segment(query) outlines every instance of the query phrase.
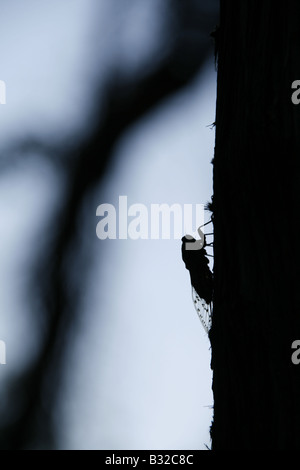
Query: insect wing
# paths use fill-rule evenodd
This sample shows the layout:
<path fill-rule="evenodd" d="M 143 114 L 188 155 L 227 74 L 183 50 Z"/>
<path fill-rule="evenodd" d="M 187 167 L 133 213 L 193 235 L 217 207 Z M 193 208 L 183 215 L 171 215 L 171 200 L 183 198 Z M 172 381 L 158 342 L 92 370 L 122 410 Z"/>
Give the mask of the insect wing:
<path fill-rule="evenodd" d="M 209 331 L 211 327 L 212 322 L 211 313 L 211 307 L 210 305 L 206 303 L 206 301 L 199 296 L 193 286 L 192 288 L 192 293 L 193 303 L 197 313 L 204 328 L 207 334 L 208 334 Z"/>

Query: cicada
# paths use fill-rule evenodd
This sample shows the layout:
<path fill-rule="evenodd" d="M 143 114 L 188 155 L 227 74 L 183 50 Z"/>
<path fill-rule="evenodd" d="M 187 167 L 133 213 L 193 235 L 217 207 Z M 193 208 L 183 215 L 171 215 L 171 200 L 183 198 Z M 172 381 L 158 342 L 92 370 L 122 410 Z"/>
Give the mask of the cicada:
<path fill-rule="evenodd" d="M 182 258 L 185 264 L 186 269 L 190 272 L 191 283 L 192 287 L 192 293 L 193 303 L 197 313 L 206 332 L 208 333 L 211 327 L 212 319 L 213 284 L 213 274 L 210 269 L 208 256 L 212 256 L 206 252 L 206 247 L 212 246 L 212 243 L 207 244 L 206 239 L 206 235 L 202 232 L 201 228 L 211 222 L 210 221 L 198 228 L 199 238 L 201 239 L 197 240 L 188 234 L 182 238 Z"/>

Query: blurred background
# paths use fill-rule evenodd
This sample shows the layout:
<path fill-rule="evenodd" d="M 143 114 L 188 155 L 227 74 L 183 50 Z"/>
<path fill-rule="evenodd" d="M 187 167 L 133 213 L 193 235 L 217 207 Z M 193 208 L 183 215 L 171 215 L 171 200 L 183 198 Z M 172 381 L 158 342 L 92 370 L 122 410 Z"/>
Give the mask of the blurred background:
<path fill-rule="evenodd" d="M 0 105 L 0 223 L 1 227 L 0 300 L 0 339 L 6 342 L 6 365 L 0 365 L 0 448 L 6 449 L 204 449 L 210 445 L 209 431 L 212 415 L 210 344 L 192 305 L 190 279 L 181 259 L 181 240 L 99 240 L 96 235 L 97 206 L 106 202 L 118 206 L 119 194 L 128 196 L 128 204 L 206 204 L 212 196 L 212 168 L 216 90 L 216 76 L 213 39 L 209 36 L 218 23 L 218 0 L 53 0 L 49 2 L 34 0 L 0 0 L 1 23 L 0 40 L 0 79 L 6 82 L 6 104 Z"/>

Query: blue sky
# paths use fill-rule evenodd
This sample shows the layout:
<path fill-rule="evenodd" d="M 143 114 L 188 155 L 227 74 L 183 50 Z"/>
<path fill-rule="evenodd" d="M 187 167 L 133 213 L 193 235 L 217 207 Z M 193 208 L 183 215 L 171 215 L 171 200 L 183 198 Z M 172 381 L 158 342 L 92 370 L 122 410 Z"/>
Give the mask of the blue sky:
<path fill-rule="evenodd" d="M 82 312 L 81 320 L 74 330 L 67 354 L 68 364 L 55 414 L 60 448 L 133 449 L 198 449 L 209 443 L 212 398 L 209 342 L 193 307 L 188 273 L 181 259 L 180 240 L 99 240 L 96 236 L 96 214 L 93 233 L 83 222 L 82 231 L 89 241 L 93 254 L 86 295 L 81 306 Z M 124 10 L 116 25 L 108 23 L 118 6 L 117 1 L 73 0 L 42 2 L 28 0 L 26 4 L 14 1 L 1 2 L 3 25 L 0 35 L 1 77 L 7 85 L 7 104 L 0 106 L 1 129 L 0 142 L 3 146 L 29 134 L 42 138 L 63 141 L 75 135 L 85 126 L 93 96 L 93 83 L 104 80 L 115 60 L 123 68 L 128 63 L 127 74 L 132 74 L 158 45 L 145 30 L 143 22 L 151 20 L 158 38 L 164 31 L 159 3 L 128 1 L 128 13 Z M 96 191 L 96 203 L 85 209 L 94 215 L 98 204 L 115 202 L 120 195 L 127 195 L 130 203 L 205 204 L 212 195 L 212 167 L 210 163 L 214 149 L 214 131 L 208 127 L 214 120 L 216 77 L 213 58 L 206 65 L 203 73 L 185 90 L 167 100 L 132 127 L 118 144 L 105 182 Z M 28 302 L 26 290 L 26 272 L 37 243 L 41 243 L 42 228 L 63 195 L 63 176 L 52 164 L 37 153 L 23 158 L 16 164 L 8 165 L 0 177 L 1 264 L 0 269 L 0 338 L 7 343 L 7 365 L 0 368 L 1 385 L 0 392 L 5 395 L 5 380 L 30 360 L 37 350 L 36 327 Z M 96 48 L 99 63 L 93 61 Z"/>

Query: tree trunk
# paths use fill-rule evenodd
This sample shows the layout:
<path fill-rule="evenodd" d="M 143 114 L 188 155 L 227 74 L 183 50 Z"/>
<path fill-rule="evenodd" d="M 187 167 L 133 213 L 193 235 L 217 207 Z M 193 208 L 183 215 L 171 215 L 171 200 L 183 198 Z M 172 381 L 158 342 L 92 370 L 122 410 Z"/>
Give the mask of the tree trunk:
<path fill-rule="evenodd" d="M 214 301 L 213 322 L 211 331 L 214 407 L 214 418 L 211 431 L 213 450 L 259 450 L 300 449 L 300 367 L 292 363 L 292 342 L 300 338 L 300 270 L 297 225 L 300 202 L 300 147 L 299 142 L 300 108 L 292 103 L 292 82 L 300 78 L 300 3 L 295 0 L 280 2 L 246 0 L 242 1 L 220 1 L 220 26 L 217 39 L 218 51 L 218 73 L 215 156 L 214 161 Z"/>

